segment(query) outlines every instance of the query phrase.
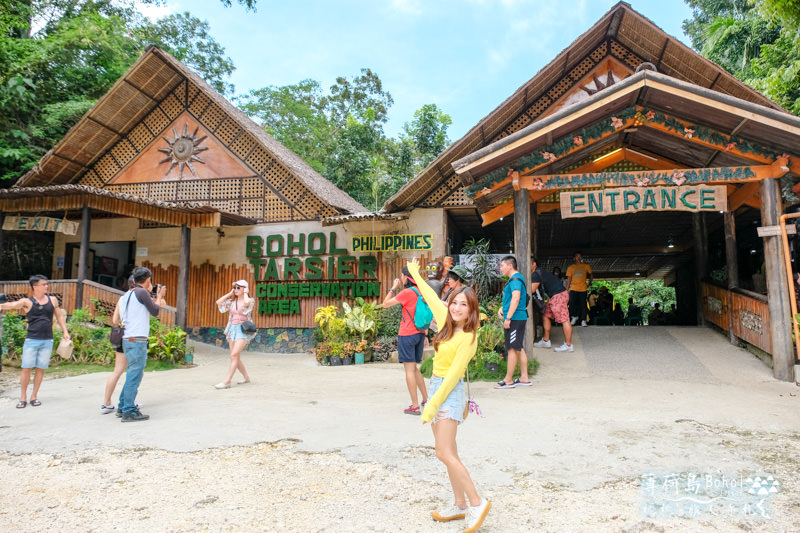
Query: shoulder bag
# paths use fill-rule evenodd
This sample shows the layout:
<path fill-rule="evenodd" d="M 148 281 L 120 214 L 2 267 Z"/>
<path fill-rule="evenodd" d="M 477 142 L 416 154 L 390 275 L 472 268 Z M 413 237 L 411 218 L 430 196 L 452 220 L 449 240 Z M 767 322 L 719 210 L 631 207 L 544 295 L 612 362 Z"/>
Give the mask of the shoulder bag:
<path fill-rule="evenodd" d="M 111 327 L 109 338 L 112 348 L 116 351 L 122 351 L 122 342 L 124 335 L 125 328 L 123 323 Z M 126 304 L 125 308 L 126 312 L 132 295 L 130 295 Z M 122 314 L 120 312 L 120 318 L 122 318 Z"/>

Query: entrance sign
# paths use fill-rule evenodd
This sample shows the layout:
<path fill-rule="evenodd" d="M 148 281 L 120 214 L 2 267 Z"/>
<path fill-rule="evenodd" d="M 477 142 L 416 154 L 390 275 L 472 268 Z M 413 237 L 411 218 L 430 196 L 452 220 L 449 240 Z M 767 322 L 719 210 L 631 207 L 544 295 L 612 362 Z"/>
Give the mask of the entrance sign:
<path fill-rule="evenodd" d="M 781 234 L 780 227 L 778 224 L 773 226 L 767 226 L 757 227 L 757 233 L 759 237 L 778 236 Z M 787 235 L 796 234 L 796 226 L 792 224 L 786 226 L 786 231 Z"/>
<path fill-rule="evenodd" d="M 649 211 L 725 211 L 727 207 L 727 188 L 723 186 L 675 186 L 671 187 L 636 187 L 610 188 L 597 190 L 562 191 L 560 195 L 561 217 L 568 218 L 615 215 Z"/>
<path fill-rule="evenodd" d="M 50 231 L 63 233 L 67 235 L 76 235 L 79 225 L 79 223 L 57 218 L 36 216 L 9 216 L 5 218 L 2 230 L 27 231 Z"/>

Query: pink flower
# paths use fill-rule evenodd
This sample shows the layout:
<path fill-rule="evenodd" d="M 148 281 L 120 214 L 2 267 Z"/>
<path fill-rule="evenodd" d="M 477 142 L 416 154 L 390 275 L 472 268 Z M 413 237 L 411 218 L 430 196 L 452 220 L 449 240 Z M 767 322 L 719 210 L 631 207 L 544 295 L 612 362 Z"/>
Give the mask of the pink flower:
<path fill-rule="evenodd" d="M 672 180 L 675 185 L 679 186 L 686 182 L 685 172 L 681 171 L 679 172 L 674 172 L 671 177 Z"/>
<path fill-rule="evenodd" d="M 690 139 L 692 138 L 695 132 L 695 129 L 685 128 L 684 131 L 684 137 Z"/>
<path fill-rule="evenodd" d="M 533 181 L 533 188 L 536 190 L 542 190 L 544 187 L 544 182 L 539 178 L 538 178 Z"/>
<path fill-rule="evenodd" d="M 725 147 L 725 151 L 729 151 L 733 150 L 736 146 L 736 143 L 734 142 L 729 142 Z"/>
<path fill-rule="evenodd" d="M 573 141 L 575 145 L 580 147 L 581 146 L 583 145 L 583 141 L 582 136 L 574 136 Z"/>
<path fill-rule="evenodd" d="M 655 116 L 655 112 L 651 110 L 650 110 L 645 115 L 648 121 L 652 121 L 653 120 Z"/>
<path fill-rule="evenodd" d="M 617 129 L 621 128 L 623 126 L 623 122 L 620 118 L 611 116 L 611 123 L 614 128 Z"/>
<path fill-rule="evenodd" d="M 542 157 L 547 160 L 551 162 L 555 161 L 557 158 L 553 153 L 547 152 L 541 152 Z"/>
<path fill-rule="evenodd" d="M 649 177 L 645 176 L 635 181 L 638 187 L 644 187 L 650 184 L 650 180 Z"/>

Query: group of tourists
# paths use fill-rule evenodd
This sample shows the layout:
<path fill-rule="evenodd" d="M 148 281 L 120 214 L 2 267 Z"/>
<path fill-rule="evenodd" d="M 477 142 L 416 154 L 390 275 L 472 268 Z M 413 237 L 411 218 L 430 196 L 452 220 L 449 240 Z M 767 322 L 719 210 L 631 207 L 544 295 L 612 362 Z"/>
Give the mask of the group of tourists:
<path fill-rule="evenodd" d="M 124 328 L 121 340 L 112 346 L 115 351 L 115 365 L 106 383 L 103 401 L 100 408 L 101 414 L 115 413 L 122 422 L 147 421 L 150 416 L 141 412 L 141 404 L 136 402 L 147 359 L 150 331 L 150 316 L 158 316 L 161 307 L 166 305 L 165 296 L 167 289 L 165 285 L 152 285 L 152 271 L 144 267 L 136 267 L 128 279 L 128 290 L 118 299 L 110 325 Z M 21 393 L 16 408 L 22 409 L 30 405 L 36 407 L 43 405 L 38 395 L 45 371 L 48 367 L 53 349 L 53 321 L 57 323 L 66 341 L 71 339 L 58 299 L 48 294 L 49 282 L 44 275 L 33 275 L 29 280 L 32 296 L 10 302 L 0 303 L 0 311 L 15 311 L 27 318 L 27 334 L 22 348 L 20 381 Z M 239 384 L 250 383 L 250 378 L 241 359 L 241 353 L 255 335 L 255 331 L 243 331 L 243 324 L 249 321 L 256 300 L 248 296 L 248 281 L 240 280 L 233 284 L 232 289 L 216 302 L 220 312 L 230 312 L 225 334 L 229 342 L 230 362 L 228 373 L 223 381 L 214 386 L 218 389 L 230 388 L 233 377 L 238 369 L 242 376 Z M 124 371 L 126 378 L 116 406 L 112 403 L 112 396 Z M 33 390 L 28 402 L 28 392 L 31 374 L 34 370 Z"/>

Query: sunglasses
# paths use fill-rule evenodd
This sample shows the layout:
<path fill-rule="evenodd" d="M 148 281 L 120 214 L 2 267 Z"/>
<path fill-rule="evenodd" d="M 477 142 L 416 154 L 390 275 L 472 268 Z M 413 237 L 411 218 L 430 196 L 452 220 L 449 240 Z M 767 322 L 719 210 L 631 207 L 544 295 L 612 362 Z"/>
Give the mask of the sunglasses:
<path fill-rule="evenodd" d="M 238 290 L 243 288 L 243 287 L 236 285 L 232 286 L 233 290 Z"/>

